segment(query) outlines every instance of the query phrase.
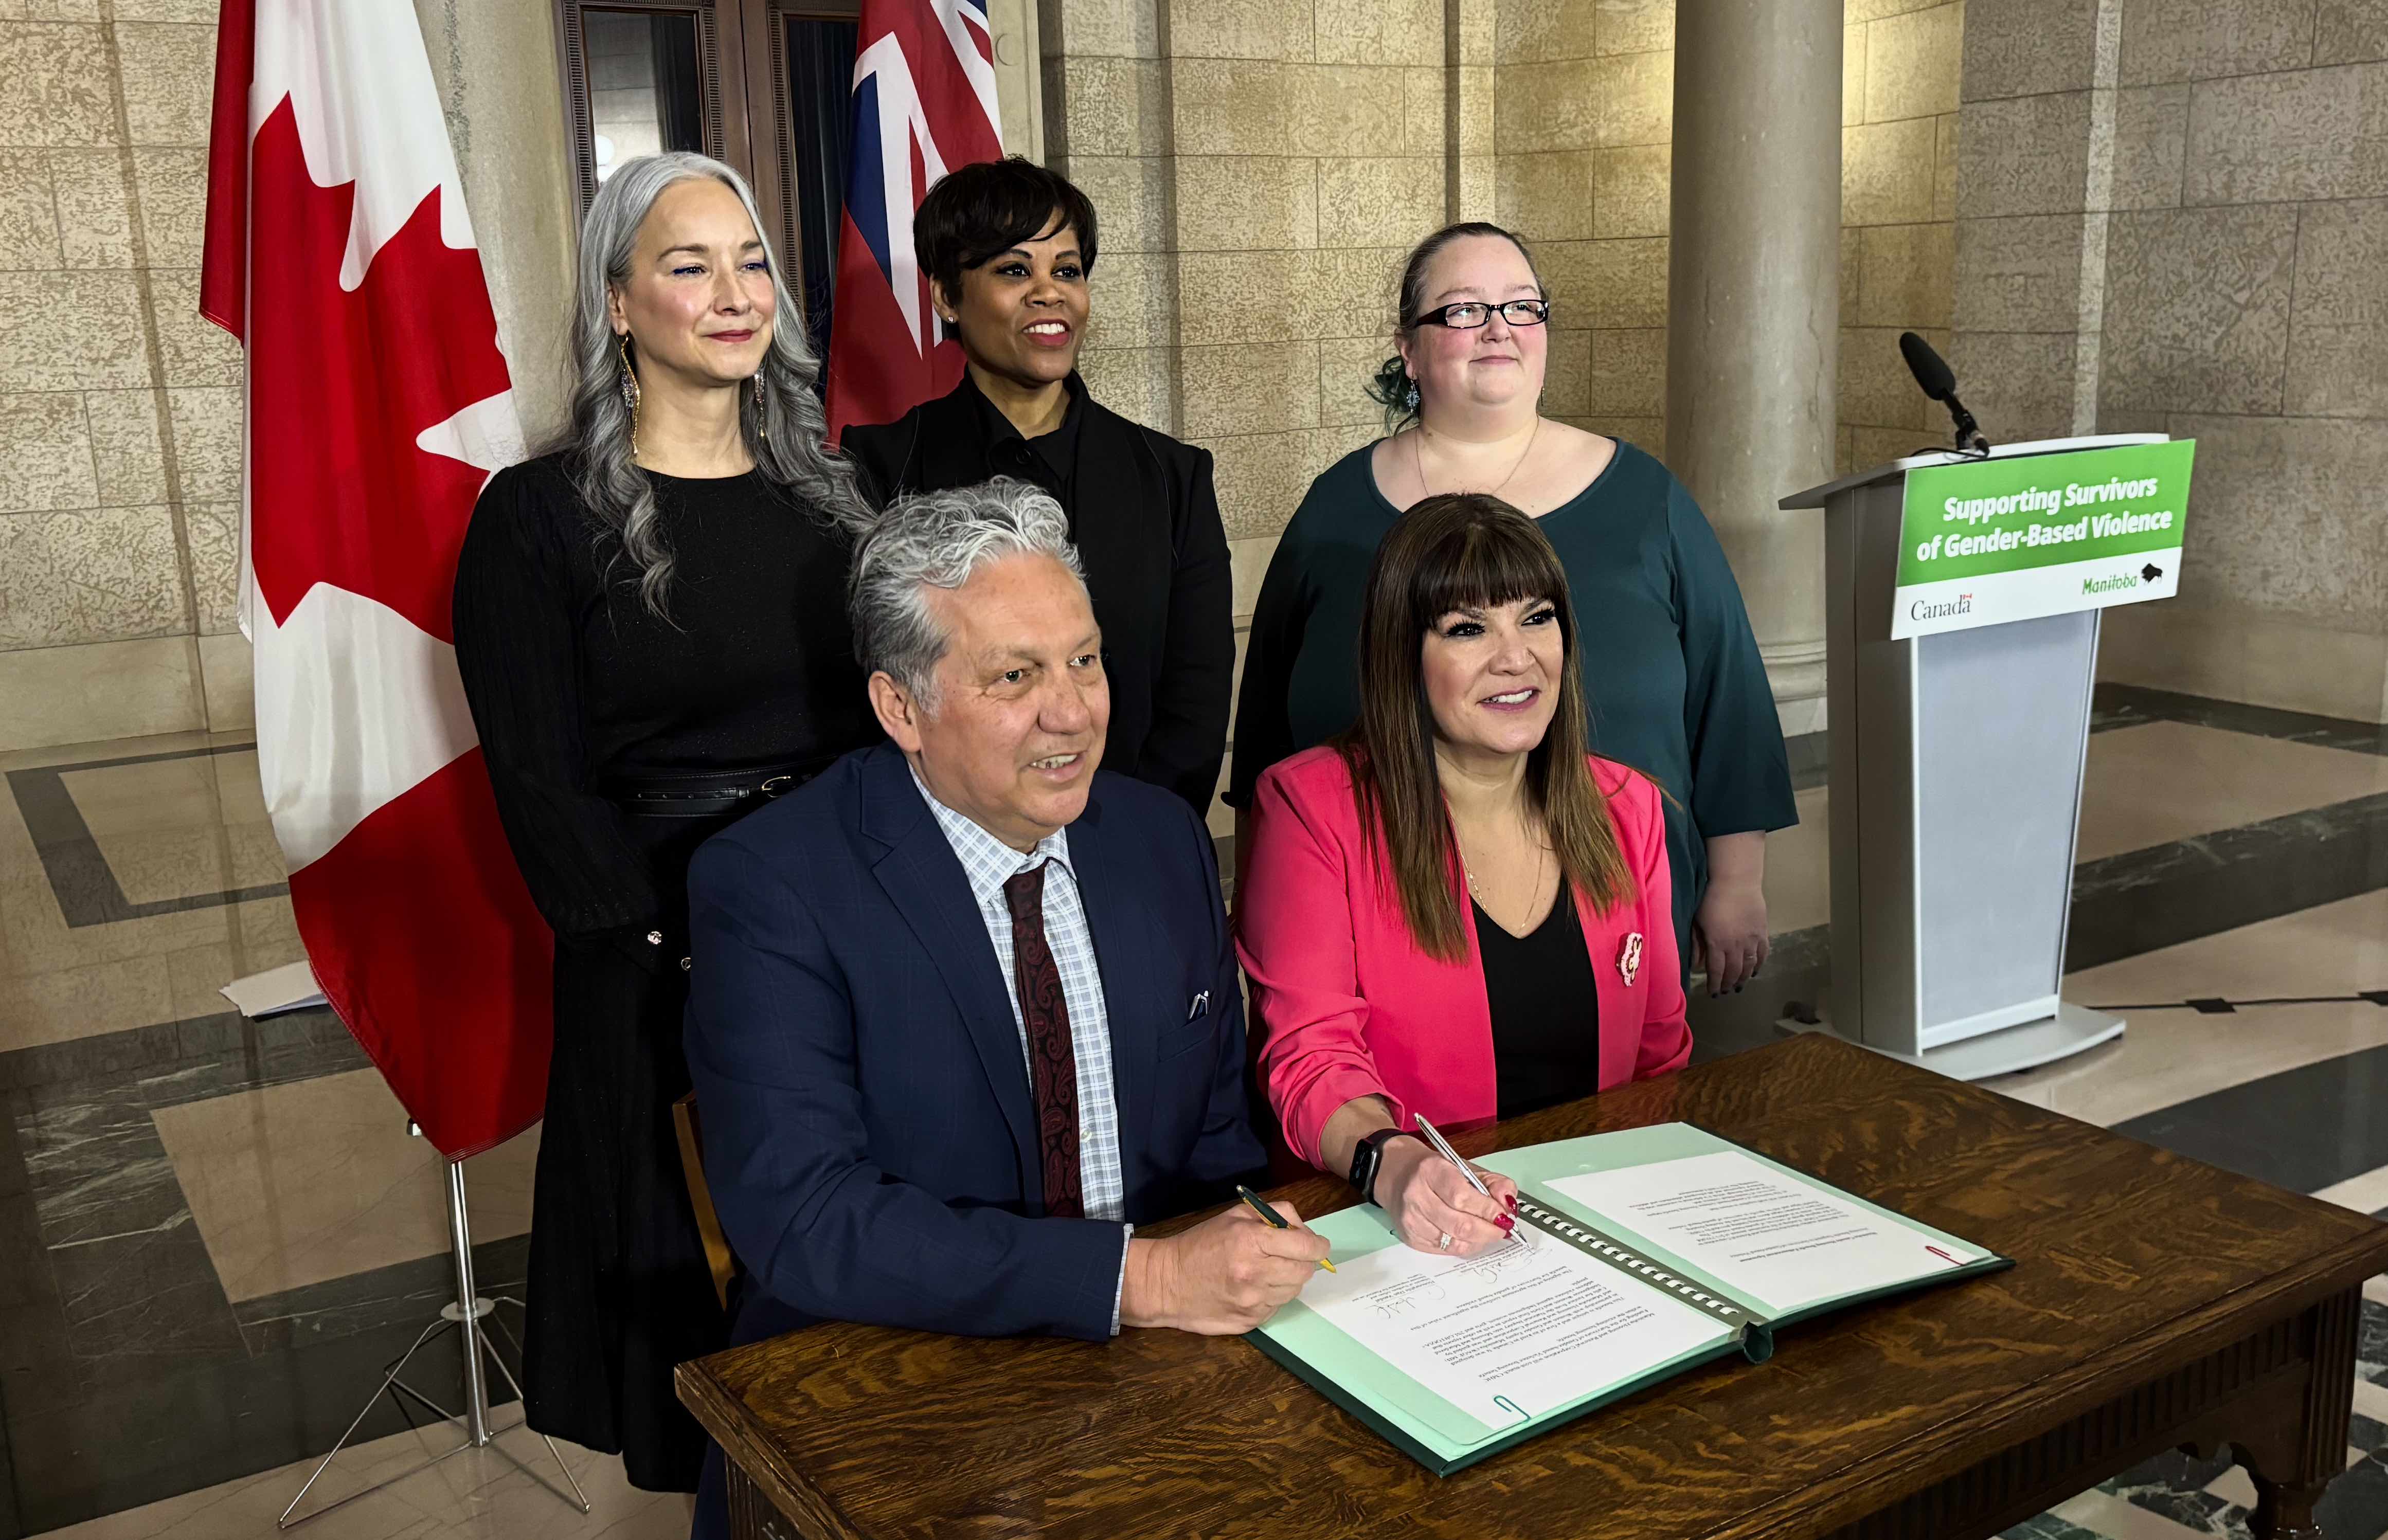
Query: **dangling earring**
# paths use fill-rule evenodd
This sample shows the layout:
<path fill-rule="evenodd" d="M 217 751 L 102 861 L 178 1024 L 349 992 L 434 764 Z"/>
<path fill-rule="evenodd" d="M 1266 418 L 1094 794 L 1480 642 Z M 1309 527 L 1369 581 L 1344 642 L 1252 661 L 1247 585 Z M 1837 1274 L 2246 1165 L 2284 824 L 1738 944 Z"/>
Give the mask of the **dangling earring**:
<path fill-rule="evenodd" d="M 765 385 L 760 372 L 753 377 L 755 404 L 758 442 L 767 444 L 768 436 L 768 410 Z"/>
<path fill-rule="evenodd" d="M 1405 409 L 1412 413 L 1418 411 L 1420 404 L 1420 396 L 1416 380 L 1413 376 L 1408 383 L 1404 398 Z"/>
<path fill-rule="evenodd" d="M 627 334 L 617 337 L 617 352 L 620 361 L 619 389 L 625 405 L 630 416 L 630 436 L 634 460 L 639 453 L 638 431 L 641 392 L 628 352 Z"/>

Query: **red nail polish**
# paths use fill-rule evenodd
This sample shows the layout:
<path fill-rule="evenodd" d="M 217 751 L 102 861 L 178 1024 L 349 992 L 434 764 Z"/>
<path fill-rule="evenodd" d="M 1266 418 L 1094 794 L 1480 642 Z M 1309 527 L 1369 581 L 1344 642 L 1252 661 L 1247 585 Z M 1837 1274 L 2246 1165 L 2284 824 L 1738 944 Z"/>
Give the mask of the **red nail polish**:
<path fill-rule="evenodd" d="M 1505 1201 L 1509 1208 L 1514 1210 L 1518 1205 L 1518 1199 L 1515 1193 L 1505 1193 Z"/>
<path fill-rule="evenodd" d="M 1514 1227 L 1514 1220 L 1505 1215 L 1496 1218 L 1493 1222 L 1505 1232 L 1511 1231 Z"/>

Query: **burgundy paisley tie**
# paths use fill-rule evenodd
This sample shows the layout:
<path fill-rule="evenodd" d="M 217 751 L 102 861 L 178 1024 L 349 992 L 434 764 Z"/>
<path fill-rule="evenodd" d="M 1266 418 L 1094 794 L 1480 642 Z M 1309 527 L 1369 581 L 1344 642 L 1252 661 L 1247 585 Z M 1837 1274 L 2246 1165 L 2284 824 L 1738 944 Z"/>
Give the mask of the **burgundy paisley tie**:
<path fill-rule="evenodd" d="M 1013 931 L 1015 984 L 1027 1035 L 1041 1158 L 1046 1214 L 1054 1217 L 1082 1218 L 1084 1211 L 1080 1166 L 1080 1134 L 1073 1042 L 1060 973 L 1046 938 L 1041 894 L 1048 862 L 1008 878 L 1004 889 Z"/>

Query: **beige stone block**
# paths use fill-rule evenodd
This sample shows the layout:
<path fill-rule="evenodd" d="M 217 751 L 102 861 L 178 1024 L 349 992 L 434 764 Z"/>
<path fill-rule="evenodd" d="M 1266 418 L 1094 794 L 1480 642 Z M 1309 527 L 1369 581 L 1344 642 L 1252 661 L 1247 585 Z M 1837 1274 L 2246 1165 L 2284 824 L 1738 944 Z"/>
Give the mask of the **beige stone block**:
<path fill-rule="evenodd" d="M 2120 84 L 2156 84 L 2298 69 L 2311 63 L 2318 0 L 2135 0 L 2122 10 Z"/>
<path fill-rule="evenodd" d="M 2054 215 L 1962 221 L 1955 225 L 1955 322 L 1966 330 L 2018 332 L 2069 330 L 2080 324 L 2080 267 L 2084 232 L 2081 215 Z"/>
<path fill-rule="evenodd" d="M 1837 421 L 1852 425 L 1904 429 L 1917 428 L 1927 420 L 1927 410 L 1939 410 L 1921 394 L 1898 347 L 1898 328 L 1843 328 L 1839 345 Z M 1925 339 L 1945 355 L 1948 346 L 1947 333 L 1924 333 Z"/>
<path fill-rule="evenodd" d="M 216 0 L 115 0 L 111 9 L 118 21 L 161 21 L 214 24 L 221 7 Z M 84 0 L 90 4 L 95 8 L 95 0 Z"/>
<path fill-rule="evenodd" d="M 225 332 L 198 316 L 198 271 L 154 269 L 146 274 L 153 319 L 156 325 L 165 384 L 171 385 L 238 385 L 244 375 L 239 345 Z"/>
<path fill-rule="evenodd" d="M 1180 155 L 1297 155 L 1314 153 L 1304 140 L 1315 67 L 1277 62 L 1193 58 L 1175 60 L 1172 66 L 1176 148 Z"/>
<path fill-rule="evenodd" d="M 1673 82 L 1673 53 L 1658 51 L 1603 57 L 1596 79 L 1600 92 L 1596 143 L 1602 146 L 1665 145 L 1670 141 Z"/>
<path fill-rule="evenodd" d="M 1492 66 L 1497 62 L 1496 36 L 1498 26 L 1500 0 L 1446 0 L 1446 14 L 1455 13 L 1459 63 L 1466 65 Z"/>
<path fill-rule="evenodd" d="M 1962 17 L 1962 81 L 1966 99 L 1977 100 L 2088 89 L 2095 83 L 2097 0 L 1965 0 Z"/>
<path fill-rule="evenodd" d="M 1358 426 L 1383 423 L 1385 407 L 1367 394 L 1382 364 L 1398 351 L 1389 337 L 1327 338 L 1321 341 L 1318 392 L 1319 422 L 1322 426 Z"/>
<path fill-rule="evenodd" d="M 1458 72 L 1458 151 L 1463 157 L 1492 156 L 1497 148 L 1497 74 L 1492 66 L 1465 66 Z M 1427 119 L 1428 133 L 1434 133 L 1426 104 L 1441 102 L 1443 89 L 1440 82 L 1445 72 L 1411 70 L 1407 73 L 1413 91 L 1409 107 L 1413 150 L 1442 148 L 1439 140 L 1421 146 L 1417 133 L 1422 119 Z"/>
<path fill-rule="evenodd" d="M 2303 211 L 2298 230 L 2285 410 L 2295 415 L 2388 418 L 2388 200 L 2312 205 Z"/>
<path fill-rule="evenodd" d="M 126 120 L 131 143 L 136 145 L 205 146 L 208 138 L 214 66 L 214 28 L 203 25 L 120 22 L 115 32 L 124 91 Z"/>
<path fill-rule="evenodd" d="M 2190 206 L 2388 196 L 2388 63 L 2366 63 L 2206 82 L 2194 87 L 2190 106 L 2183 201 Z"/>
<path fill-rule="evenodd" d="M 81 269 L 123 269 L 137 266 L 131 197 L 120 152 L 114 149 L 53 151 L 50 155 L 50 173 L 63 266 Z M 204 201 L 203 177 L 199 195 Z"/>
<path fill-rule="evenodd" d="M 1175 435 L 1175 348 L 1088 347 L 1080 354 L 1079 370 L 1091 396 L 1118 415 Z"/>
<path fill-rule="evenodd" d="M 170 501 L 154 390 L 140 389 L 86 392 L 82 399 L 96 473 L 98 506 L 118 506 Z"/>
<path fill-rule="evenodd" d="M 1495 107 L 1495 143 L 1502 155 L 1589 149 L 1598 143 L 1597 65 L 1590 57 L 1511 65 L 1502 69 Z"/>
<path fill-rule="evenodd" d="M 1239 625 L 1249 620 L 1254 609 L 1259 591 L 1279 542 L 1277 536 L 1254 536 L 1229 541 L 1233 601 L 1232 613 Z"/>
<path fill-rule="evenodd" d="M 2245 698 L 2249 702 L 2353 720 L 2388 723 L 2388 638 L 2372 629 L 2336 630 L 2294 624 L 2291 618 L 2258 612 L 2242 617 Z"/>
<path fill-rule="evenodd" d="M 157 507 L 0 514 L 0 646 L 45 648 L 172 634 L 189 629 L 170 509 Z"/>
<path fill-rule="evenodd" d="M 1665 421 L 1662 416 L 1634 417 L 1610 417 L 1589 416 L 1564 420 L 1571 426 L 1632 445 L 1664 461 L 1666 448 Z"/>
<path fill-rule="evenodd" d="M 1544 416 L 1562 417 L 1588 414 L 1592 410 L 1592 332 L 1549 328 L 1544 335 L 1544 378 L 1538 409 Z"/>
<path fill-rule="evenodd" d="M 1596 234 L 1595 156 L 1631 152 L 1580 150 L 1500 156 L 1496 160 L 1495 221 L 1531 241 L 1591 239 Z"/>
<path fill-rule="evenodd" d="M 64 266 L 50 184 L 47 156 L 40 150 L 0 150 L 0 270 L 49 270 Z"/>
<path fill-rule="evenodd" d="M 1853 429 L 1845 423 L 1835 428 L 1835 473 L 1836 477 L 1851 474 L 1856 468 L 1853 451 Z"/>
<path fill-rule="evenodd" d="M 1950 326 L 1956 260 L 1956 224 L 1936 222 L 1927 224 L 1865 227 L 1859 234 L 1862 269 L 1857 323 L 1862 326 L 1944 329 Z"/>
<path fill-rule="evenodd" d="M 1371 311 L 1383 301 L 1372 294 L 1323 297 L 1315 288 L 1319 253 L 1288 250 L 1259 250 L 1232 253 L 1188 252 L 1175 258 L 1178 300 L 1176 341 L 1188 345 L 1269 341 L 1287 333 L 1284 319 L 1288 306 L 1304 308 L 1322 323 L 1329 319 L 1317 309 L 1321 304 Z"/>
<path fill-rule="evenodd" d="M 1918 119 L 1896 122 L 1848 127 L 1843 130 L 1842 220 L 1845 225 L 1924 222 L 1933 217 L 1936 125 L 1933 120 Z"/>
<path fill-rule="evenodd" d="M 1844 20 L 1852 23 L 1863 23 L 1927 8 L 1949 2 L 1947 0 L 1844 0 Z"/>
<path fill-rule="evenodd" d="M 1285 4 L 1283 0 L 1171 0 L 1169 45 L 1173 58 L 1238 58 L 1308 61 L 1315 57 L 1311 6 Z"/>
<path fill-rule="evenodd" d="M 1604 329 L 1663 326 L 1666 320 L 1668 243 L 1662 238 L 1627 240 L 1551 243 L 1537 248 L 1538 265 L 1556 307 L 1568 324 Z"/>
<path fill-rule="evenodd" d="M 1937 121 L 1932 218 L 1937 221 L 1952 221 L 1958 217 L 1958 152 L 1960 114 L 1942 115 Z"/>
<path fill-rule="evenodd" d="M 1861 300 L 1862 257 L 1864 230 L 1860 227 L 1844 227 L 1840 233 L 1837 311 L 1843 324 L 1857 324 Z"/>
<path fill-rule="evenodd" d="M 1408 246 L 1360 248 L 1323 248 L 1307 263 L 1302 280 L 1308 313 L 1315 318 L 1314 329 L 1319 337 L 1389 339 L 1398 321 L 1398 285 L 1410 251 Z"/>
<path fill-rule="evenodd" d="M 1321 62 L 1442 66 L 1445 61 L 1445 19 L 1442 0 L 1312 0 L 1313 22 L 1315 33 L 1315 57 Z"/>
<path fill-rule="evenodd" d="M 2388 0 L 2321 0 L 2318 16 L 2313 63 L 2319 65 L 2388 59 Z"/>
<path fill-rule="evenodd" d="M 0 16 L 37 21 L 95 21 L 103 19 L 100 8 L 100 0 L 7 0 L 15 8 L 11 10 L 0 5 Z"/>
<path fill-rule="evenodd" d="M 1863 26 L 1846 26 L 1843 30 L 1843 72 L 1841 122 L 1845 128 L 1865 121 L 1865 79 L 1867 28 Z"/>
<path fill-rule="evenodd" d="M 1101 254 L 1171 250 L 1175 241 L 1170 205 L 1172 170 L 1175 162 L 1158 156 L 1071 156 L 1067 175 L 1086 195 L 1096 209 Z"/>
<path fill-rule="evenodd" d="M 1391 145 L 1376 146 L 1378 152 L 1420 156 L 1441 156 L 1445 152 L 1451 132 L 1445 110 L 1451 105 L 1447 71 L 1422 67 L 1406 67 L 1402 69 L 1403 114 L 1401 139 Z"/>
<path fill-rule="evenodd" d="M 235 500 L 240 498 L 243 435 L 242 394 L 238 387 L 176 387 L 167 391 L 168 408 L 181 499 L 191 501 Z"/>
<path fill-rule="evenodd" d="M 1039 45 L 1046 57 L 1073 57 L 1157 58 L 1160 54 L 1156 12 L 1152 0 L 1045 0 L 1040 6 Z"/>
<path fill-rule="evenodd" d="M 222 732 L 253 729 L 255 723 L 252 650 L 248 639 L 235 629 L 198 637 L 197 643 L 202 684 L 203 702 L 210 731 Z"/>
<path fill-rule="evenodd" d="M 95 25 L 23 25 L 0 28 L 0 146 L 91 146 L 118 143 L 108 60 L 101 29 Z M 207 98 L 204 89 L 199 96 L 203 114 Z"/>
<path fill-rule="evenodd" d="M 123 387 L 147 384 L 148 371 L 137 313 L 138 294 L 132 278 L 121 272 L 0 272 L 0 392 Z"/>
<path fill-rule="evenodd" d="M 1961 127 L 1957 148 L 1959 213 L 1968 218 L 2080 211 L 2085 205 L 2090 127 L 2090 93 L 2073 92 L 1964 104 L 1959 116 Z"/>
<path fill-rule="evenodd" d="M 1964 6 L 1948 3 L 1873 22 L 1866 26 L 1865 119 L 1874 122 L 1937 115 L 1958 110 Z"/>
<path fill-rule="evenodd" d="M 1847 435 L 1848 459 L 1842 475 L 1886 465 L 1923 450 L 1947 448 L 1946 435 L 1936 435 L 1935 430 L 1892 427 L 1877 427 L 1845 423 L 1841 431 Z"/>
<path fill-rule="evenodd" d="M 1593 151 L 1594 236 L 1605 239 L 1667 235 L 1669 231 L 1670 194 L 1670 146 L 1664 145 L 1606 148 Z"/>
<path fill-rule="evenodd" d="M 1592 57 L 1598 50 L 1596 0 L 1498 0 L 1495 52 L 1498 62 L 1504 65 Z"/>
<path fill-rule="evenodd" d="M 2185 598 L 2193 584 L 2196 600 L 2258 608 L 2318 629 L 2368 630 L 2378 636 L 2388 617 L 2388 546 L 2378 540 L 2377 488 L 2388 483 L 2388 447 L 2373 424 L 2355 421 L 2180 414 L 2175 418 L 2175 434 L 2198 440 L 2197 475 L 2191 498 L 2183 566 Z"/>
<path fill-rule="evenodd" d="M 1347 425 L 1318 428 L 1305 435 L 1306 471 L 1310 480 L 1314 480 L 1351 454 L 1373 445 L 1385 435 L 1378 425 Z M 1305 481 L 1304 489 L 1306 495 L 1308 485 Z"/>
<path fill-rule="evenodd" d="M 1308 158 L 1187 156 L 1177 159 L 1177 247 L 1184 251 L 1245 249 L 1308 248 L 1319 243 L 1319 175 L 1317 162 Z"/>
<path fill-rule="evenodd" d="M 1170 80 L 1157 61 L 1146 58 L 1071 56 L 1060 62 L 1065 135 L 1070 156 L 1143 156 L 1159 154 L 1172 148 Z M 1181 132 L 1174 146 L 1178 153 L 1206 153 L 1203 135 L 1188 136 Z M 1207 124 L 1227 110 L 1226 103 L 1200 98 L 1195 107 Z M 1190 76 L 1202 76 L 1201 61 L 1186 61 L 1176 68 L 1181 91 Z"/>
<path fill-rule="evenodd" d="M 2109 230 L 2101 405 L 2175 410 L 2274 412 L 2280 410 L 2296 246 L 2296 218 L 2291 209 L 2260 208 L 2147 211 L 2114 215 Z"/>
<path fill-rule="evenodd" d="M 1676 0 L 1590 0 L 1595 18 L 1595 46 L 1603 56 L 1670 50 L 1673 45 L 1673 21 Z"/>
<path fill-rule="evenodd" d="M 1368 246 L 1391 241 L 1413 245 L 1445 223 L 1441 161 L 1420 158 L 1324 159 L 1317 162 L 1319 245 L 1335 247 Z"/>
<path fill-rule="evenodd" d="M 1461 157 L 1459 164 L 1458 199 L 1454 213 L 1458 221 L 1489 221 L 1497 222 L 1494 198 L 1495 158 L 1490 155 Z"/>
<path fill-rule="evenodd" d="M 1353 65 L 1324 65 L 1308 68 L 1302 76 L 1302 95 L 1295 144 L 1300 152 L 1324 157 L 1362 157 L 1381 154 L 1387 147 L 1405 143 L 1407 133 L 1405 69 Z"/>
<path fill-rule="evenodd" d="M 238 630 L 238 576 L 241 509 L 238 501 L 185 503 L 183 512 L 190 557 L 192 584 L 197 609 L 197 630 L 203 637 Z"/>
<path fill-rule="evenodd" d="M 146 265 L 159 267 L 194 267 L 201 263 L 206 200 L 206 153 L 203 149 L 158 147 L 133 151 L 134 172 Z"/>
<path fill-rule="evenodd" d="M 1309 340 L 1282 342 L 1266 349 L 1239 345 L 1184 348 L 1179 359 L 1185 432 L 1188 439 L 1208 439 L 1237 435 L 1277 433 L 1319 425 L 1319 344 Z"/>
<path fill-rule="evenodd" d="M 1667 336 L 1663 328 L 1597 331 L 1592 334 L 1588 415 L 1613 417 L 1657 417 L 1664 414 L 1667 351 Z"/>
<path fill-rule="evenodd" d="M 2187 128 L 2191 88 L 2185 83 L 2125 89 L 2116 94 L 2115 140 L 2111 200 L 2112 208 L 2150 208 L 2177 207 L 2181 203 Z"/>
<path fill-rule="evenodd" d="M 36 511 L 87 508 L 99 503 L 93 452 L 80 396 L 70 393 L 29 393 L 0 397 L 0 515 Z"/>
<path fill-rule="evenodd" d="M 1999 439 L 2008 442 L 2069 435 L 2074 423 L 2076 336 L 2068 333 L 2002 333 L 1956 331 L 1946 356 L 1958 378 L 1964 401 L 1981 422 L 1997 426 Z"/>
<path fill-rule="evenodd" d="M 1304 494 L 1310 479 L 1307 435 L 1298 432 L 1252 435 L 1199 442 L 1213 453 L 1217 493 L 1226 532 L 1231 540 L 1278 536 Z"/>

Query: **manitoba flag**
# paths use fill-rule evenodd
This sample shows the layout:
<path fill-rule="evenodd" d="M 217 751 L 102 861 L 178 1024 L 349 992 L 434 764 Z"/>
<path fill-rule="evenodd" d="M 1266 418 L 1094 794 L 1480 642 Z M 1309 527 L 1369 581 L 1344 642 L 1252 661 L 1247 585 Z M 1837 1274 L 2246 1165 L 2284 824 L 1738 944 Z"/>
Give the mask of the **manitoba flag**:
<path fill-rule="evenodd" d="M 551 940 L 508 854 L 454 661 L 449 610 L 458 552 L 477 491 L 491 472 L 522 454 L 508 373 L 441 110 L 412 0 L 222 0 L 200 310 L 245 343 L 247 401 L 241 619 L 254 648 L 259 757 L 268 809 L 289 867 L 297 921 L 320 988 L 433 1144 L 453 1158 L 484 1149 L 527 1127 L 541 1108 L 550 1034 Z"/>
<path fill-rule="evenodd" d="M 912 218 L 927 188 L 951 167 L 999 158 L 1002 154 L 991 34 L 985 0 L 863 0 L 851 99 L 851 151 L 832 321 L 827 407 L 832 443 L 849 423 L 884 423 L 954 387 L 963 369 L 958 346 L 940 339 L 926 280 L 914 257 Z"/>

